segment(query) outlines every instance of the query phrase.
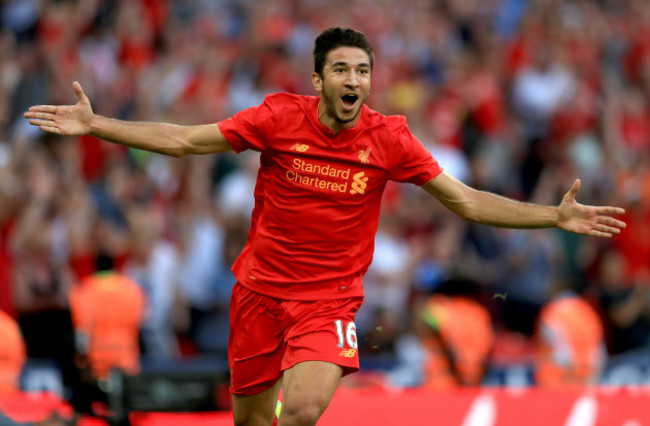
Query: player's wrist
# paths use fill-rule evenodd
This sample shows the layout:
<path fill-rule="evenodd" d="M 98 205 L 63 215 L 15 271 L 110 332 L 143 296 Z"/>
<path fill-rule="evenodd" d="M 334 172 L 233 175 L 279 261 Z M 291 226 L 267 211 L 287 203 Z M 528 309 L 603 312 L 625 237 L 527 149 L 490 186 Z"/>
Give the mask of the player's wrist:
<path fill-rule="evenodd" d="M 106 118 L 94 113 L 92 113 L 91 117 L 88 123 L 88 134 L 93 135 L 91 136 L 101 137 L 102 131 L 106 127 L 105 124 Z"/>
<path fill-rule="evenodd" d="M 555 206 L 551 206 L 551 221 L 554 227 L 560 227 L 561 223 L 560 207 Z"/>

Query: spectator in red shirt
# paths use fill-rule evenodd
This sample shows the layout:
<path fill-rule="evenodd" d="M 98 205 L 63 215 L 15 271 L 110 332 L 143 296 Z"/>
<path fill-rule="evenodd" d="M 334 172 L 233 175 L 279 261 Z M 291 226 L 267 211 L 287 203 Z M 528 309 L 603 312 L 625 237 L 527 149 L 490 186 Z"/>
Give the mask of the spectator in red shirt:
<path fill-rule="evenodd" d="M 558 207 L 523 203 L 470 188 L 443 170 L 409 130 L 404 117 L 383 115 L 366 107 L 375 55 L 365 35 L 352 29 L 331 28 L 317 36 L 314 52 L 315 69 L 310 78 L 318 97 L 283 94 L 268 95 L 263 103 L 216 124 L 179 126 L 167 124 L 126 122 L 95 115 L 79 83 L 72 84 L 80 102 L 73 106 L 40 105 L 32 107 L 24 116 L 43 131 L 66 135 L 90 134 L 120 144 L 178 157 L 188 154 L 205 154 L 252 149 L 262 152 L 255 194 L 256 202 L 248 241 L 233 268 L 237 280 L 231 300 L 230 361 L 235 425 L 271 424 L 280 387 L 284 386 L 283 406 L 279 425 L 313 425 L 324 412 L 342 376 L 357 370 L 359 366 L 354 315 L 363 301 L 361 278 L 371 262 L 382 193 L 389 179 L 419 185 L 449 209 L 467 221 L 502 227 L 527 228 L 557 227 L 567 231 L 602 237 L 615 235 L 626 225 L 610 216 L 625 212 L 621 208 L 586 206 L 574 201 L 581 182 L 577 179 Z"/>

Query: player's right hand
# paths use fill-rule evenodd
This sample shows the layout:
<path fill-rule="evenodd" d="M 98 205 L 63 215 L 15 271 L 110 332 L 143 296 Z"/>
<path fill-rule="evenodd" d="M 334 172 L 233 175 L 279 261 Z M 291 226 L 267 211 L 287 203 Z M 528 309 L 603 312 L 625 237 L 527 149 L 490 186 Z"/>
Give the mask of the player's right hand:
<path fill-rule="evenodd" d="M 38 126 L 40 130 L 61 135 L 72 136 L 84 135 L 89 133 L 94 115 L 90 102 L 79 83 L 75 81 L 72 86 L 74 91 L 78 98 L 78 102 L 74 105 L 63 106 L 47 105 L 31 106 L 28 111 L 24 113 L 24 117 L 28 119 L 31 125 Z"/>

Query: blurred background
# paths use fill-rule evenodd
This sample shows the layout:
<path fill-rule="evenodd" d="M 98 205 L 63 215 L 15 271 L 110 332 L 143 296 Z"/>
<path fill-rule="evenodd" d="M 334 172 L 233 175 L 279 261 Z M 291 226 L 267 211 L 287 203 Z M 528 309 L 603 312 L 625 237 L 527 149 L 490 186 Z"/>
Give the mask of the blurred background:
<path fill-rule="evenodd" d="M 22 391 L 47 390 L 68 399 L 90 382 L 103 388 L 110 367 L 132 372 L 193 370 L 227 373 L 228 301 L 235 280 L 229 268 L 246 241 L 259 156 L 254 152 L 174 159 L 122 147 L 89 137 L 57 137 L 31 128 L 21 115 L 30 105 L 76 103 L 70 83 L 80 81 L 97 114 L 128 120 L 197 124 L 216 122 L 262 101 L 266 94 L 279 91 L 316 95 L 311 84 L 313 39 L 325 28 L 344 25 L 365 32 L 374 47 L 376 59 L 369 106 L 385 114 L 405 114 L 412 131 L 446 170 L 471 186 L 523 200 L 556 206 L 576 178 L 582 178 L 579 203 L 624 206 L 627 230 L 609 241 L 550 230 L 505 230 L 463 223 L 418 187 L 387 185 L 374 261 L 365 278 L 366 301 L 356 319 L 362 370 L 343 385 L 446 388 L 476 384 L 507 386 L 596 384 L 633 385 L 650 383 L 650 8 L 644 0 L 239 0 L 5 0 L 0 3 L 0 308 L 17 343 L 4 345 L 10 362 L 2 379 Z M 96 367 L 106 350 L 93 343 L 109 332 L 95 332 L 81 319 L 107 310 L 106 318 L 123 317 L 124 348 L 132 362 Z M 90 280 L 110 274 L 138 287 L 113 304 L 102 296 L 80 295 Z M 79 314 L 76 301 L 90 308 Z"/>

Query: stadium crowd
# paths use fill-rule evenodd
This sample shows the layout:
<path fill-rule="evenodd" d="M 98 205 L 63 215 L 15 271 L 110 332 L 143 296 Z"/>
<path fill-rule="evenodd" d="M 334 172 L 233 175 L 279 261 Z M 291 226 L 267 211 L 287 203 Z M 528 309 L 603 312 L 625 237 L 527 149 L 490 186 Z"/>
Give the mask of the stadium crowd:
<path fill-rule="evenodd" d="M 72 80 L 80 81 L 98 114 L 130 120 L 193 124 L 217 122 L 242 109 L 260 103 L 268 92 L 285 91 L 315 95 L 311 83 L 313 39 L 329 26 L 350 26 L 367 34 L 377 53 L 369 106 L 386 114 L 405 114 L 412 130 L 445 169 L 474 187 L 544 204 L 557 204 L 575 177 L 581 177 L 580 203 L 624 206 L 628 230 L 608 241 L 551 230 L 505 230 L 462 223 L 420 189 L 396 184 L 387 186 L 374 260 L 364 280 L 366 300 L 356 319 L 363 364 L 397 366 L 414 348 L 414 322 L 422 299 L 460 286 L 489 310 L 496 357 L 508 336 L 516 335 L 535 346 L 540 311 L 561 291 L 579 294 L 598 314 L 608 355 L 650 347 L 650 10 L 643 0 L 267 0 L 201 0 L 10 0 L 0 3 L 0 309 L 17 320 L 26 343 L 28 358 L 54 358 L 62 365 L 74 362 L 73 325 L 70 319 L 70 291 L 97 268 L 96 259 L 110 258 L 115 270 L 137 281 L 146 296 L 141 345 L 143 359 L 173 359 L 202 355 L 226 358 L 229 294 L 235 280 L 229 268 L 246 241 L 258 158 L 253 152 L 177 159 L 131 150 L 89 137 L 63 138 L 33 130 L 21 116 L 30 105 L 73 103 Z"/>

